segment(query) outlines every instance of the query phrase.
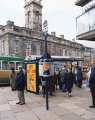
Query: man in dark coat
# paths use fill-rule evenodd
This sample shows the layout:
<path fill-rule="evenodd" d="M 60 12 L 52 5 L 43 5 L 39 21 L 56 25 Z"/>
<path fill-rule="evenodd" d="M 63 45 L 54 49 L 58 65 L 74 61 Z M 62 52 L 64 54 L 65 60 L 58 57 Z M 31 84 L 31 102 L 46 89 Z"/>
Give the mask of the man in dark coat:
<path fill-rule="evenodd" d="M 72 90 L 75 77 L 75 76 L 71 69 L 70 70 L 67 75 L 66 86 L 69 98 L 70 96 L 71 98 L 71 94 Z"/>
<path fill-rule="evenodd" d="M 20 104 L 21 105 L 25 104 L 24 90 L 25 88 L 25 75 L 21 66 L 19 69 L 19 72 L 17 73 L 16 80 L 16 89 L 18 92 L 19 103 L 18 101 L 16 104 Z"/>
<path fill-rule="evenodd" d="M 42 89 L 42 93 L 43 97 L 45 97 L 46 89 L 46 79 L 44 77 L 40 77 L 41 79 Z"/>
<path fill-rule="evenodd" d="M 82 84 L 83 76 L 81 68 L 79 67 L 77 71 L 76 77 L 77 81 L 77 85 L 80 89 L 82 86 Z"/>
<path fill-rule="evenodd" d="M 67 91 L 66 86 L 66 82 L 68 78 L 68 72 L 67 68 L 63 68 L 60 74 L 61 78 L 62 90 L 64 92 L 66 92 Z"/>
<path fill-rule="evenodd" d="M 91 69 L 91 72 L 89 80 L 89 85 L 92 97 L 92 106 L 89 107 L 91 108 L 95 108 L 95 67 Z"/>

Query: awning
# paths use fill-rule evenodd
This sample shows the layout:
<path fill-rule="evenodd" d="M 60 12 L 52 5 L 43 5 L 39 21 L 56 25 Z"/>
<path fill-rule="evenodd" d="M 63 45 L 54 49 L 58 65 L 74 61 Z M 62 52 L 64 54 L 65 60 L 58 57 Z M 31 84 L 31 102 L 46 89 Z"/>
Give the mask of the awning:
<path fill-rule="evenodd" d="M 95 41 L 95 30 L 94 30 L 87 32 L 76 36 L 77 41 L 78 40 L 82 40 Z"/>
<path fill-rule="evenodd" d="M 75 5 L 83 7 L 85 5 L 92 0 L 77 0 L 75 3 Z"/>

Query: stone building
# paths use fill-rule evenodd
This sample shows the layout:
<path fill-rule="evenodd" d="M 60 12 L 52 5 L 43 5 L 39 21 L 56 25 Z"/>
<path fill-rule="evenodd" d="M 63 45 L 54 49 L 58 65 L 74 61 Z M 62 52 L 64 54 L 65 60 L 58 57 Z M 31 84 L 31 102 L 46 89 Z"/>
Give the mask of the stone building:
<path fill-rule="evenodd" d="M 25 27 L 20 27 L 15 25 L 13 21 L 7 21 L 6 25 L 0 25 L 0 55 L 14 55 L 19 56 L 36 55 L 41 55 L 43 54 L 45 49 L 44 46 L 44 39 L 42 29 L 42 9 L 41 0 L 25 0 Z M 48 35 L 48 51 L 51 55 L 58 56 L 65 56 L 80 57 L 84 57 L 84 53 L 82 48 L 84 47 L 84 46 L 78 43 L 67 40 L 64 37 L 64 35 L 62 35 L 59 37 L 57 37 L 55 32 L 52 32 L 52 33 Z"/>

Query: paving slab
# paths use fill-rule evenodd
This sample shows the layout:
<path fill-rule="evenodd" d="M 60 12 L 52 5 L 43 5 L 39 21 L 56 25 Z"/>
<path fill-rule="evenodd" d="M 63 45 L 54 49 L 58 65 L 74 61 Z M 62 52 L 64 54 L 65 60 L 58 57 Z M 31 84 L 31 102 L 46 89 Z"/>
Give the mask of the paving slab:
<path fill-rule="evenodd" d="M 39 120 L 61 120 L 60 117 L 59 117 L 54 113 L 50 110 L 48 111 L 42 107 L 40 108 L 33 109 L 33 111 L 36 115 L 37 117 L 38 115 Z"/>
<path fill-rule="evenodd" d="M 14 111 L 4 111 L 0 112 L 0 120 L 16 120 L 16 117 L 14 113 L 12 112 Z"/>
<path fill-rule="evenodd" d="M 66 102 L 68 103 L 59 104 L 59 106 L 69 110 L 75 114 L 81 117 L 82 118 L 86 119 L 87 120 L 91 120 L 89 119 L 95 118 L 95 113 L 93 113 L 83 108 L 76 105 L 73 104 L 75 103 Z"/>
<path fill-rule="evenodd" d="M 7 111 L 11 110 L 11 108 L 9 104 L 1 104 L 0 107 L 0 112 L 3 111 Z"/>
<path fill-rule="evenodd" d="M 25 91 L 26 104 L 21 106 L 22 105 L 17 105 L 16 102 L 18 101 L 17 92 L 18 91 L 11 91 L 10 87 L 3 87 L 5 88 L 0 88 L 0 120 L 95 120 L 95 109 L 91 109 L 88 107 L 91 103 L 91 96 L 88 88 L 78 89 L 80 88 L 74 88 L 72 94 L 73 98 L 72 96 L 71 98 L 67 96 L 67 93 L 64 93 L 59 90 L 55 92 L 55 96 L 49 96 L 49 111 L 46 111 L 46 105 L 45 101 L 46 99 L 41 96 L 43 95 L 36 95 Z"/>
<path fill-rule="evenodd" d="M 39 119 L 38 119 L 36 115 L 31 111 L 28 111 L 24 112 L 16 113 L 16 119 L 19 120 L 41 120 Z"/>

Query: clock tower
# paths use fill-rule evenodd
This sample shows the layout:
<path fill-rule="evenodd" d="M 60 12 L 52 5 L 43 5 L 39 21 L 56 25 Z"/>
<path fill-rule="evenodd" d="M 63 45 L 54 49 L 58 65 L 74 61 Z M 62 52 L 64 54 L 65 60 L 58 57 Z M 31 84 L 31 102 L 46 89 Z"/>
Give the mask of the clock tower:
<path fill-rule="evenodd" d="M 25 0 L 25 7 L 24 5 L 25 11 L 25 27 L 31 29 L 31 30 L 39 32 L 42 31 L 42 9 L 41 0 Z"/>

